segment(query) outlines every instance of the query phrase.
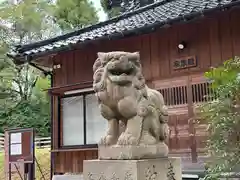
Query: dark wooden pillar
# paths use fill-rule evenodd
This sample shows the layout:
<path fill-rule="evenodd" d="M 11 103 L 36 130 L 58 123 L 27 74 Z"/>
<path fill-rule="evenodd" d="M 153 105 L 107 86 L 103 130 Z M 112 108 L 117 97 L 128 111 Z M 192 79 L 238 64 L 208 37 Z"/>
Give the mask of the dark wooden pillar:
<path fill-rule="evenodd" d="M 188 88 L 187 92 L 188 102 L 188 115 L 189 133 L 190 142 L 191 154 L 192 162 L 195 163 L 197 162 L 197 151 L 196 134 L 195 130 L 194 109 L 193 95 L 192 86 L 192 80 L 191 76 L 188 76 L 187 88 Z"/>

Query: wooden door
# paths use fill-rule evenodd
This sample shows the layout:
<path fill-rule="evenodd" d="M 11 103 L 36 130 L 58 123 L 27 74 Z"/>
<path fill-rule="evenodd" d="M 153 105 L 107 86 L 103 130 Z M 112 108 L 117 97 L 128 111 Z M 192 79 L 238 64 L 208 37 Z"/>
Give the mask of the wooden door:
<path fill-rule="evenodd" d="M 191 155 L 193 162 L 197 162 L 197 153 L 203 152 L 205 147 L 204 142 L 206 138 L 206 132 L 205 134 L 206 124 L 199 124 L 199 125 L 195 123 L 195 107 L 200 103 L 205 102 L 205 97 L 208 93 L 208 84 L 205 78 L 204 80 L 202 73 L 197 75 L 192 75 L 163 80 L 153 82 L 155 89 L 159 90 L 162 94 L 164 98 L 165 102 L 168 107 L 169 118 L 170 136 L 169 143 L 170 153 L 175 155 L 186 156 Z"/>

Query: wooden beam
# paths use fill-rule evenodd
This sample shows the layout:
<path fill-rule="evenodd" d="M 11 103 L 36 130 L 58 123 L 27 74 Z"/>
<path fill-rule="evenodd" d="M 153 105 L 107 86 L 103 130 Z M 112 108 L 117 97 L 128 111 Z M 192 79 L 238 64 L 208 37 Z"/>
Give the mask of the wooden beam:
<path fill-rule="evenodd" d="M 47 89 L 44 90 L 47 91 L 48 91 L 50 95 L 63 96 L 65 92 L 70 91 L 81 89 L 88 88 L 92 87 L 92 83 L 94 83 L 92 81 L 89 81 L 85 82 L 72 84 L 61 86 L 54 87 Z"/>

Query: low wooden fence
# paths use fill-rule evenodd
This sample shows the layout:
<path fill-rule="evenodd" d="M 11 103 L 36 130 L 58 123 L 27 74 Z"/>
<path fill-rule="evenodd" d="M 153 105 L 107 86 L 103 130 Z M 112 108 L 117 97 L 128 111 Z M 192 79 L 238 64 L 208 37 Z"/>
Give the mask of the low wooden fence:
<path fill-rule="evenodd" d="M 0 150 L 1 152 L 4 148 L 4 134 L 0 133 Z"/>
<path fill-rule="evenodd" d="M 46 148 L 50 147 L 51 143 L 51 139 L 50 137 L 46 137 L 40 138 L 41 137 L 36 137 L 35 140 L 35 147 L 38 148 Z M 4 149 L 4 134 L 0 133 L 0 151 L 3 151 Z"/>
<path fill-rule="evenodd" d="M 35 140 L 35 144 L 36 148 L 47 148 L 51 146 L 51 137 L 47 137 L 39 138 L 41 137 L 36 137 Z"/>

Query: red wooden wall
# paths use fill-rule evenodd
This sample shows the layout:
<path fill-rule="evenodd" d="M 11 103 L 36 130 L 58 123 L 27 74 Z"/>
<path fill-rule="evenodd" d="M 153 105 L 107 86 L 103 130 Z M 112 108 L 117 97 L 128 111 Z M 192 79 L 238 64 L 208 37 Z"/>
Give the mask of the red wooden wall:
<path fill-rule="evenodd" d="M 180 75 L 187 72 L 188 70 L 173 71 L 172 66 L 173 60 L 182 56 L 196 55 L 198 60 L 198 66 L 190 71 L 203 71 L 212 66 L 216 66 L 220 64 L 224 61 L 236 55 L 240 55 L 240 27 L 238 23 L 240 15 L 239 11 L 235 10 L 230 13 L 226 12 L 215 14 L 210 17 L 203 18 L 195 22 L 187 24 L 176 25 L 166 29 L 160 29 L 154 33 L 120 40 L 104 41 L 89 45 L 79 50 L 60 53 L 55 57 L 55 64 L 61 63 L 62 68 L 55 71 L 54 80 L 54 86 L 59 86 L 68 85 L 85 81 L 92 81 L 92 65 L 96 58 L 96 53 L 100 51 L 111 51 L 115 50 L 134 51 L 139 51 L 141 54 L 141 58 L 144 74 L 147 80 L 157 79 L 161 79 Z M 187 48 L 182 52 L 178 52 L 177 46 L 179 42 L 183 40 L 187 42 Z"/>

